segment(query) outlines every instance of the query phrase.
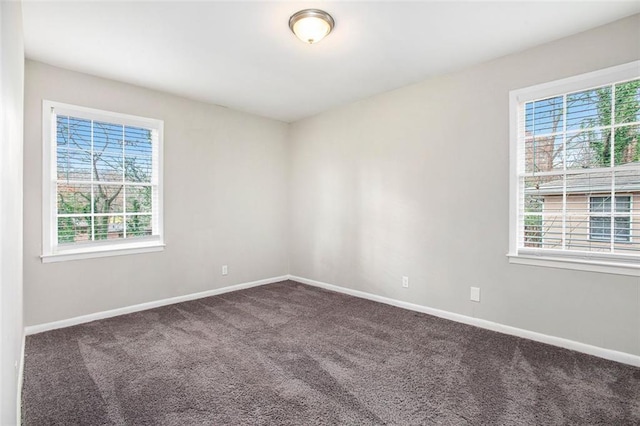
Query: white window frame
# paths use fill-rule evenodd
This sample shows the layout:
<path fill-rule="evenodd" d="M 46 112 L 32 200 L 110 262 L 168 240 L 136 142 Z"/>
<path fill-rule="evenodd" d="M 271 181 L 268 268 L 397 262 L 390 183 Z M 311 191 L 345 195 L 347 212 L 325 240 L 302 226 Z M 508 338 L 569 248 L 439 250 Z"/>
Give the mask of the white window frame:
<path fill-rule="evenodd" d="M 523 111 L 523 103 L 610 84 L 615 82 L 635 79 L 640 76 L 640 61 L 634 61 L 629 63 L 555 81 L 511 91 L 509 96 L 510 124 L 510 180 L 509 251 L 507 255 L 510 263 L 557 268 L 636 276 L 640 276 L 640 259 L 634 255 L 610 254 L 576 251 L 518 247 L 518 234 L 522 225 L 519 213 L 520 186 L 518 173 L 525 156 L 519 156 L 518 138 L 521 131 L 522 122 L 519 118 Z"/>
<path fill-rule="evenodd" d="M 42 231 L 43 251 L 41 258 L 43 263 L 132 254 L 162 251 L 164 247 L 163 216 L 163 136 L 164 121 L 160 120 L 107 111 L 47 100 L 43 100 L 42 126 L 43 136 Z M 153 212 L 154 218 L 154 235 L 129 239 L 117 239 L 94 242 L 85 242 L 78 244 L 68 244 L 58 245 L 57 240 L 57 153 L 56 118 L 58 114 L 122 125 L 139 127 L 154 130 L 157 134 L 157 146 L 154 146 L 154 157 L 157 157 L 157 165 L 154 164 L 154 183 L 157 187 L 157 200 L 154 200 Z"/>

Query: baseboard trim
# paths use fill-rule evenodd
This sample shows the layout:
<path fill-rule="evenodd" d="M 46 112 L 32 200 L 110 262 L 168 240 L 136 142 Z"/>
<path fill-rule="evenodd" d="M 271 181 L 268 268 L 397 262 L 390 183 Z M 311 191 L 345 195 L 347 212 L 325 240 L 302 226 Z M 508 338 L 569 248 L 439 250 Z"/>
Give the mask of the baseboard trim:
<path fill-rule="evenodd" d="M 31 335 L 48 331 L 85 323 L 93 321 L 146 310 L 159 307 L 198 299 L 222 294 L 230 292 L 288 280 L 288 275 L 275 277 L 249 282 L 229 286 L 210 290 L 143 303 L 90 314 L 52 322 L 25 327 L 25 335 Z"/>
<path fill-rule="evenodd" d="M 640 367 L 640 356 L 604 348 L 562 338 L 455 313 L 382 296 L 293 275 L 284 275 L 210 290 L 206 291 L 154 301 L 76 317 L 58 321 L 25 327 L 25 336 L 131 313 L 182 302 L 189 301 L 287 280 L 291 280 L 317 287 L 406 309 L 506 334 L 528 339 L 630 365 Z M 19 390 L 22 390 L 22 378 L 24 362 L 24 337 L 19 370 Z"/>
<path fill-rule="evenodd" d="M 25 353 L 25 344 L 26 336 L 23 332 L 22 339 L 22 344 L 21 351 L 18 368 L 17 385 L 16 396 L 17 394 L 16 409 L 16 425 L 19 426 L 22 424 L 21 407 L 21 400 L 23 384 L 24 365 Z"/>
<path fill-rule="evenodd" d="M 297 276 L 289 275 L 288 279 L 309 285 L 398 307 L 427 314 L 454 321 L 490 330 L 564 348 L 633 366 L 640 367 L 640 356 L 595 346 L 567 339 L 540 333 L 494 322 L 411 303 L 369 293 Z"/>

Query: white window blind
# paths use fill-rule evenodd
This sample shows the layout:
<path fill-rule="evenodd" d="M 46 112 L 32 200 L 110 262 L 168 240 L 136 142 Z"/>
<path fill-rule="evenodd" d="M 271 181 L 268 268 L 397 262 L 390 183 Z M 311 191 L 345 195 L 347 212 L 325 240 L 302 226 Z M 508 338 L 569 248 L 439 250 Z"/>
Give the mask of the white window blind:
<path fill-rule="evenodd" d="M 49 102 L 45 102 L 44 111 L 48 117 L 49 129 L 45 133 L 45 153 L 49 157 L 45 163 L 45 193 L 45 242 L 45 256 L 67 253 L 92 252 L 155 245 L 162 241 L 161 210 L 161 147 L 162 121 Z"/>
<path fill-rule="evenodd" d="M 516 226 L 512 226 L 512 254 L 546 256 L 640 266 L 640 67 L 635 63 L 626 67 L 626 73 L 611 72 L 611 79 L 607 81 L 607 70 L 589 75 L 567 80 L 541 88 L 524 89 L 512 95 L 512 107 L 516 116 L 516 132 L 514 164 L 516 184 L 512 186 Z"/>

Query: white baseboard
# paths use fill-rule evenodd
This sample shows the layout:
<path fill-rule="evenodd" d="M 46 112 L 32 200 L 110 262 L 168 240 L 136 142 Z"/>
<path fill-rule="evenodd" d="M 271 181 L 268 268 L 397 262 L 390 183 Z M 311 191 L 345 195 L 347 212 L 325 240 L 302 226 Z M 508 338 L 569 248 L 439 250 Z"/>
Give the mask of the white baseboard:
<path fill-rule="evenodd" d="M 194 300 L 258 286 L 283 281 L 288 279 L 287 275 L 281 276 L 224 287 L 160 300 L 138 304 L 106 311 L 99 312 L 58 321 L 25 327 L 25 334 L 30 335 L 52 330 L 117 316 L 182 302 Z"/>
<path fill-rule="evenodd" d="M 21 403 L 23 383 L 24 366 L 25 352 L 25 340 L 26 336 L 23 332 L 22 339 L 22 344 L 21 351 L 18 368 L 17 385 L 16 396 L 17 394 L 16 409 L 17 416 L 16 425 L 19 426 L 22 424 L 21 409 Z"/>
<path fill-rule="evenodd" d="M 282 281 L 290 279 L 301 283 L 410 310 L 502 333 L 532 340 L 580 352 L 633 366 L 640 367 L 640 356 L 595 346 L 567 339 L 518 328 L 494 322 L 411 303 L 314 280 L 292 275 L 285 275 L 201 292 L 129 306 L 53 322 L 25 327 L 25 335 L 29 335 L 112 317 L 168 305 L 197 299 Z M 21 360 L 19 381 L 22 381 L 22 371 L 24 360 L 24 340 Z"/>
<path fill-rule="evenodd" d="M 547 335 L 494 322 L 424 306 L 347 288 L 301 277 L 289 275 L 288 279 L 302 283 L 386 304 L 410 310 L 428 314 L 442 318 L 490 330 L 556 346 L 630 365 L 640 367 L 640 356 L 595 346 L 563 338 Z"/>

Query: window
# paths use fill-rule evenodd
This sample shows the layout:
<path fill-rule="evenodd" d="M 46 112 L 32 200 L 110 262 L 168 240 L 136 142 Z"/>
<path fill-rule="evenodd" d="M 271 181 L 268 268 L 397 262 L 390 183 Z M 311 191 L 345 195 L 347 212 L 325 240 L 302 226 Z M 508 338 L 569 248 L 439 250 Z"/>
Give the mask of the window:
<path fill-rule="evenodd" d="M 132 116 L 53 102 L 43 101 L 44 174 L 43 191 L 43 262 L 162 250 L 163 245 L 162 234 L 162 177 L 161 170 L 163 121 Z"/>
<path fill-rule="evenodd" d="M 611 209 L 612 205 L 610 196 L 590 197 L 590 211 L 592 214 L 590 218 L 590 229 L 589 236 L 591 240 L 598 241 L 611 242 L 612 229 L 611 218 Z M 631 211 L 631 196 L 616 196 L 615 203 L 614 214 L 624 214 L 624 216 L 614 216 L 614 230 L 615 242 L 631 242 L 631 219 L 629 215 Z M 598 214 L 604 214 L 604 216 L 593 215 Z"/>
<path fill-rule="evenodd" d="M 632 63 L 558 81 L 511 92 L 511 177 L 510 262 L 640 275 L 640 240 L 632 238 L 640 232 L 640 68 L 640 60 Z"/>

